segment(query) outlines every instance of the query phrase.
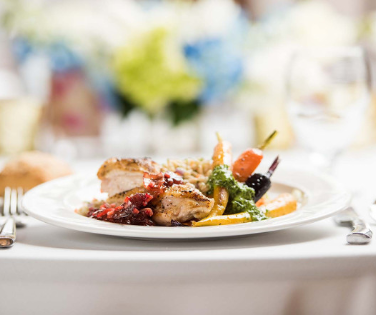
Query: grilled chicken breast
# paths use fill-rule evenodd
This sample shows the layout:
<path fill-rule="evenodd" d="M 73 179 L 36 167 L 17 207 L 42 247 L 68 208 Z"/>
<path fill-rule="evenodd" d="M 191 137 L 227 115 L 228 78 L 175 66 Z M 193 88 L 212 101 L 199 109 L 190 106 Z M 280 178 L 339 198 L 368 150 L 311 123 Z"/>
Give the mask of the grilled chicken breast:
<path fill-rule="evenodd" d="M 112 158 L 105 161 L 98 171 L 97 175 L 101 182 L 101 188 L 102 192 L 107 192 L 110 197 L 123 192 L 139 187 L 143 187 L 143 172 L 156 173 L 160 172 L 160 166 L 149 158 L 133 159 L 122 159 Z"/>
<path fill-rule="evenodd" d="M 171 225 L 171 219 L 180 222 L 185 222 L 193 219 L 197 219 L 199 220 L 204 218 L 208 215 L 214 204 L 214 200 L 205 196 L 191 184 L 185 184 L 183 185 L 174 185 L 169 188 L 156 199 L 151 202 L 155 205 L 153 220 L 158 224 L 167 226 Z"/>

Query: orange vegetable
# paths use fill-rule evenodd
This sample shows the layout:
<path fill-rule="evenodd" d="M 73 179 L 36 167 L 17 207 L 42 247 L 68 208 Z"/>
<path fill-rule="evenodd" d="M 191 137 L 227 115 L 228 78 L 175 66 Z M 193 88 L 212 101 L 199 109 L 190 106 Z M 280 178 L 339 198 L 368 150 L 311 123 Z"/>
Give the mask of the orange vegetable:
<path fill-rule="evenodd" d="M 245 182 L 249 176 L 251 176 L 261 162 L 263 158 L 263 152 L 256 148 L 251 148 L 243 152 L 233 164 L 233 174 L 236 180 L 240 182 Z"/>
<path fill-rule="evenodd" d="M 218 143 L 214 149 L 213 158 L 212 156 L 213 164 L 213 169 L 215 166 L 222 165 L 227 165 L 231 168 L 232 162 L 231 144 L 229 142 L 225 141 L 224 142 L 218 133 L 217 132 Z"/>
<path fill-rule="evenodd" d="M 266 197 L 264 196 L 262 197 L 260 197 L 262 198 L 258 200 L 255 205 L 258 207 L 259 207 L 266 204 L 268 201 Z"/>
<path fill-rule="evenodd" d="M 263 154 L 262 150 L 270 143 L 277 133 L 277 131 L 273 131 L 273 132 L 264 142 L 264 143 L 257 148 L 251 148 L 244 151 L 233 164 L 233 174 L 235 178 L 240 182 L 245 182 L 248 177 L 252 175 L 261 162 L 263 158 Z"/>
<path fill-rule="evenodd" d="M 218 143 L 215 148 L 212 159 L 213 161 L 213 167 L 220 165 L 227 165 L 231 168 L 232 158 L 231 149 L 231 145 L 228 141 L 223 141 L 219 134 L 217 132 Z M 209 214 L 209 217 L 213 216 L 222 215 L 224 212 L 228 203 L 229 195 L 228 191 L 222 187 L 214 187 L 214 191 L 213 195 L 214 201 L 214 205 Z"/>
<path fill-rule="evenodd" d="M 277 217 L 285 215 L 290 213 L 296 210 L 297 208 L 297 202 L 296 200 L 291 194 L 287 193 L 283 193 L 276 198 L 265 205 L 267 210 L 266 215 L 269 217 Z"/>

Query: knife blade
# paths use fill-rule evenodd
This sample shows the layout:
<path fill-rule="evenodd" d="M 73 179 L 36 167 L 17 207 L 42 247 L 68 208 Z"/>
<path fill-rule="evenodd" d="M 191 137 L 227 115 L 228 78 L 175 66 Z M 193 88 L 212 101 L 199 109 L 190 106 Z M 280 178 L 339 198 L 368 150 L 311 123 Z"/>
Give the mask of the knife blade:
<path fill-rule="evenodd" d="M 333 218 L 338 225 L 349 226 L 353 227 L 351 233 L 347 235 L 347 241 L 349 244 L 358 245 L 366 244 L 370 243 L 372 239 L 373 233 L 366 221 L 360 217 L 353 207 L 349 207 L 338 214 Z"/>

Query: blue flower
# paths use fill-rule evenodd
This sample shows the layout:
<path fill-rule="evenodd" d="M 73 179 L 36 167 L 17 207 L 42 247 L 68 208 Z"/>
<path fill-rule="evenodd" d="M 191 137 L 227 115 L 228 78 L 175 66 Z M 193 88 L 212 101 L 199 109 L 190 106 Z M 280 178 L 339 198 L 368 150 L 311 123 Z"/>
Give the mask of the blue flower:
<path fill-rule="evenodd" d="M 76 53 L 65 43 L 60 41 L 57 41 L 52 43 L 45 48 L 46 52 L 49 57 L 52 69 L 57 72 L 62 72 L 78 68 L 82 68 L 84 63 L 80 56 Z"/>
<path fill-rule="evenodd" d="M 184 45 L 184 54 L 193 71 L 204 81 L 204 87 L 199 98 L 203 103 L 210 103 L 224 100 L 229 93 L 240 83 L 243 77 L 243 60 L 241 55 L 237 48 L 229 42 L 219 38 L 211 38 L 207 39 L 203 39 Z"/>
<path fill-rule="evenodd" d="M 34 49 L 30 42 L 22 38 L 17 38 L 13 40 L 12 44 L 12 48 L 14 55 L 18 61 L 18 62 L 22 63 L 32 54 Z"/>
<path fill-rule="evenodd" d="M 18 37 L 13 42 L 13 51 L 19 63 L 25 62 L 28 58 L 34 54 L 41 54 L 46 55 L 49 60 L 52 70 L 56 72 L 62 72 L 72 70 L 70 69 L 83 68 L 84 62 L 80 56 L 65 43 L 62 41 L 56 41 L 48 43 L 41 44 L 33 43 L 28 40 L 24 38 Z"/>

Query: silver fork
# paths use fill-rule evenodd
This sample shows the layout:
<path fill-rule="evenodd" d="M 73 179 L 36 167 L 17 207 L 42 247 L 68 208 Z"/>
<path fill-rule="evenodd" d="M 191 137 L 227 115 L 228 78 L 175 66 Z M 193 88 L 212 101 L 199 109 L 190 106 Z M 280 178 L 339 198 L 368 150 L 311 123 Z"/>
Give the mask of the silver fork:
<path fill-rule="evenodd" d="M 21 203 L 23 195 L 23 188 L 12 189 L 6 186 L 4 193 L 4 197 L 2 200 L 2 204 L 0 208 L 0 216 L 7 218 L 5 222 L 0 231 L 0 248 L 6 248 L 12 246 L 16 239 L 16 227 L 22 227 L 26 225 L 22 221 L 23 214 Z"/>

